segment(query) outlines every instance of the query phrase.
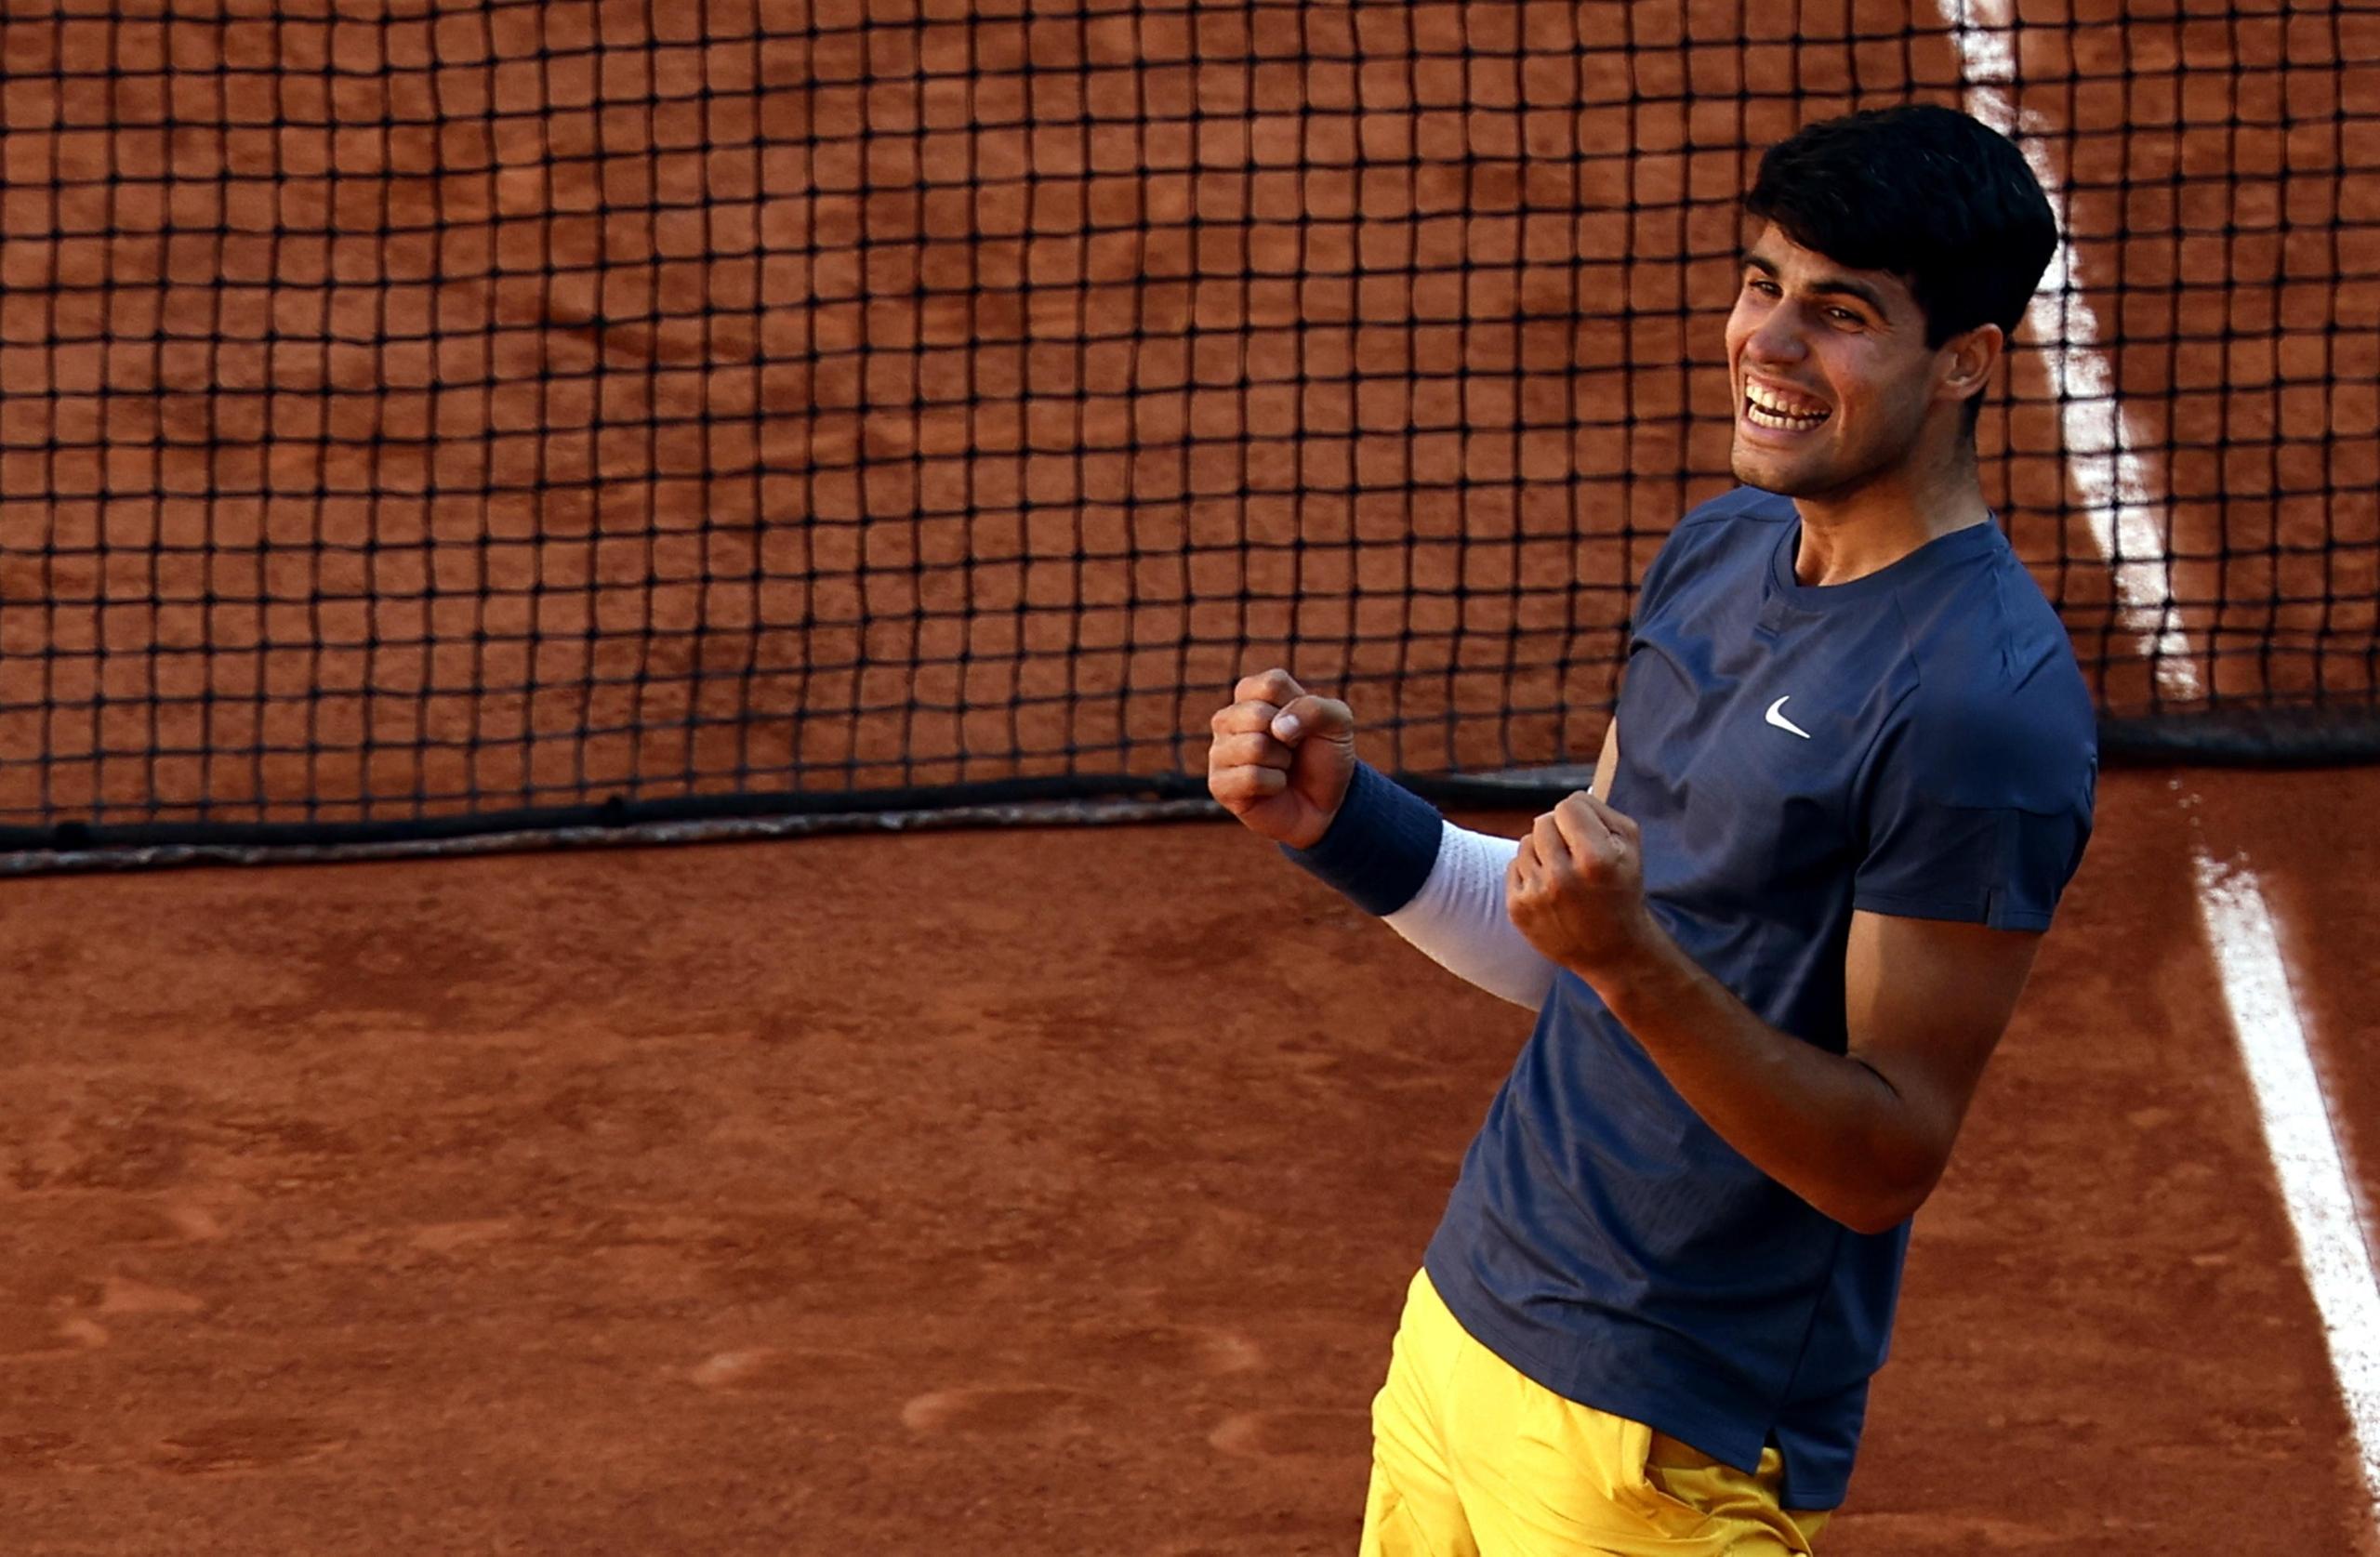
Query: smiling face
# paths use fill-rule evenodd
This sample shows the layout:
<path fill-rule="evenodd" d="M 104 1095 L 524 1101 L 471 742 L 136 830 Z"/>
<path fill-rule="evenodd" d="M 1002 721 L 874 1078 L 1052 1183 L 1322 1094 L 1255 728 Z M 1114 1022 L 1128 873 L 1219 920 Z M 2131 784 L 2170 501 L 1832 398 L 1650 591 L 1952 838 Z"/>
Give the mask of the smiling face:
<path fill-rule="evenodd" d="M 1852 270 L 1794 243 L 1771 225 L 1748 250 L 1726 338 L 1736 402 L 1730 467 L 1737 481 L 1792 497 L 1840 503 L 1882 482 L 1891 482 L 1965 445 L 1960 404 L 1996 358 L 2000 332 L 1991 325 L 1929 348 L 1924 315 L 1903 280 L 1885 271 Z"/>

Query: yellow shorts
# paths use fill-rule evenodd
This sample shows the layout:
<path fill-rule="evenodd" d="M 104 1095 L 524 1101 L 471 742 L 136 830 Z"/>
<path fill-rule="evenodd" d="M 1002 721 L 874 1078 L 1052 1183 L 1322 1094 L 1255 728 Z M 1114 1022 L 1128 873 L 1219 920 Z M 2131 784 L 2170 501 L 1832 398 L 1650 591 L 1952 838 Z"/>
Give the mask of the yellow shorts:
<path fill-rule="evenodd" d="M 1781 1459 L 1774 1446 L 1765 1450 L 1757 1471 L 1748 1476 L 1644 1425 L 1567 1400 L 1523 1376 L 1463 1330 L 1422 1273 L 1411 1283 L 1385 1384 L 1373 1404 L 1374 1454 L 1361 1546 L 1366 1557 L 1806 1557 L 1828 1514 L 1780 1509 Z"/>

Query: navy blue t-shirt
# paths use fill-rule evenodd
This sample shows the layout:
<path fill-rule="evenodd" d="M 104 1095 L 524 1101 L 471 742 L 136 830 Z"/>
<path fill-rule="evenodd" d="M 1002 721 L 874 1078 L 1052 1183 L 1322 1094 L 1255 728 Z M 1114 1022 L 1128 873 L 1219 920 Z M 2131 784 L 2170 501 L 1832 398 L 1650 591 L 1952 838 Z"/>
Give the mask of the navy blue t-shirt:
<path fill-rule="evenodd" d="M 1846 1048 L 1844 960 L 1853 910 L 2043 930 L 2089 838 L 2096 765 L 2093 709 L 2062 626 L 1994 524 L 1952 532 L 1871 575 L 1831 587 L 1796 582 L 1799 517 L 1789 499 L 1743 488 L 1682 520 L 1645 578 L 1618 713 L 1621 756 L 1608 799 L 1639 824 L 1649 909 L 1687 953 L 1769 1024 L 1836 1053 Z M 1909 1227 L 1862 1235 L 1824 1216 L 1752 1166 L 1699 1119 L 1584 981 L 1563 970 L 1470 1150 L 1424 1265 L 1464 1328 L 1525 1374 L 1564 1396 L 1640 1421 L 1748 1471 L 1770 1441 L 1783 1453 L 1787 1507 L 1823 1510 L 1843 1500 L 1873 1372 L 1884 1359 Z M 1426 878 L 1435 852 L 1435 815 L 1408 793 L 1367 771 L 1325 840 L 1298 859 L 1378 913 L 1400 907 Z"/>

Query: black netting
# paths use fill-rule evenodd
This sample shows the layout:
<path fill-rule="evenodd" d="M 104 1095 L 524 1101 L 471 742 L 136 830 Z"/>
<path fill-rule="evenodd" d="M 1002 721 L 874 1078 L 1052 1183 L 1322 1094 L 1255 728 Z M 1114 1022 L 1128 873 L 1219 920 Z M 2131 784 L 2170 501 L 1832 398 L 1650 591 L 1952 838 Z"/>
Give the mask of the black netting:
<path fill-rule="evenodd" d="M 1811 117 L 1914 98 L 1958 102 L 2016 129 L 2058 192 L 2073 243 L 1981 424 L 1989 490 L 2072 627 L 2117 747 L 2283 759 L 2373 754 L 2380 680 L 2380 14 L 2349 7 L 2031 6 L 2012 28 L 1995 7 L 1165 4 L 884 0 L 313 4 L 10 5 L 0 194 L 0 825 L 14 847 L 252 835 L 284 841 L 681 814 L 886 808 L 1049 794 L 1196 791 L 1207 715 L 1241 668 L 1278 661 L 1347 693 L 1383 766 L 1428 776 L 1589 759 L 1607 712 L 1635 579 L 1682 508 L 1726 485 L 1722 321 L 1744 233 L 1736 204 L 1759 149 Z"/>

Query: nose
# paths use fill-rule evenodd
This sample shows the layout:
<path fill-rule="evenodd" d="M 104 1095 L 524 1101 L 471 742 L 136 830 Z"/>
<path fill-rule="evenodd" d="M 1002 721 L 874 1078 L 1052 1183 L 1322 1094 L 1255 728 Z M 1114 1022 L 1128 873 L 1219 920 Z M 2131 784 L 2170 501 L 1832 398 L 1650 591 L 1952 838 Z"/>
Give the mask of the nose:
<path fill-rule="evenodd" d="M 1799 361 L 1806 352 L 1797 311 L 1789 301 L 1765 310 L 1745 338 L 1743 352 L 1744 358 L 1756 362 L 1788 363 Z"/>

